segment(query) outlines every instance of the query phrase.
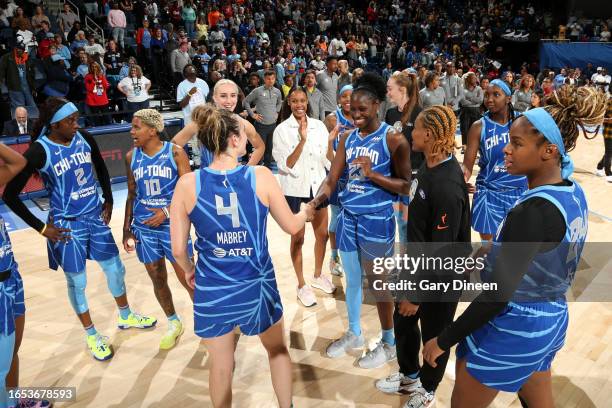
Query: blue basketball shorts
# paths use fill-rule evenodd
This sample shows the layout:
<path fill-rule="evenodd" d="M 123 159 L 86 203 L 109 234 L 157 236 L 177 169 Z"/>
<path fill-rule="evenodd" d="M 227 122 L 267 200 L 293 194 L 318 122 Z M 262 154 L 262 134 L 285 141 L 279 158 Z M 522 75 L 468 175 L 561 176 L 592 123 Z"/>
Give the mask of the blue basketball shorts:
<path fill-rule="evenodd" d="M 119 255 L 118 248 L 113 237 L 110 227 L 103 222 L 100 215 L 92 216 L 85 215 L 75 219 L 59 218 L 54 218 L 54 223 L 56 227 L 71 229 L 70 235 L 71 239 L 65 242 L 52 242 L 48 239 L 47 244 L 49 263 L 51 269 L 57 270 L 58 266 L 62 268 L 65 273 L 75 273 L 82 272 L 85 268 L 87 259 L 98 261 L 104 261 Z"/>
<path fill-rule="evenodd" d="M 174 264 L 175 260 L 172 254 L 171 244 L 170 229 L 169 223 L 165 223 L 155 228 L 137 224 L 132 224 L 132 230 L 137 240 L 136 245 L 136 250 L 139 261 L 145 264 L 156 262 L 164 257 Z M 191 237 L 188 240 L 188 253 L 191 258 L 193 255 L 193 247 Z"/>
<path fill-rule="evenodd" d="M 465 358 L 468 372 L 482 384 L 501 391 L 517 392 L 533 373 L 549 370 L 557 351 L 561 349 L 564 343 L 569 320 L 567 304 L 563 302 L 516 303 L 510 302 L 504 311 L 487 324 L 478 329 L 459 343 L 456 352 L 458 359 Z"/>
<path fill-rule="evenodd" d="M 377 213 L 363 214 L 354 214 L 342 209 L 338 218 L 338 224 L 336 234 L 336 242 L 340 251 L 349 252 L 357 251 L 365 260 L 373 260 L 374 258 L 390 256 L 394 253 L 395 230 L 396 226 L 392 205 L 388 208 Z"/>

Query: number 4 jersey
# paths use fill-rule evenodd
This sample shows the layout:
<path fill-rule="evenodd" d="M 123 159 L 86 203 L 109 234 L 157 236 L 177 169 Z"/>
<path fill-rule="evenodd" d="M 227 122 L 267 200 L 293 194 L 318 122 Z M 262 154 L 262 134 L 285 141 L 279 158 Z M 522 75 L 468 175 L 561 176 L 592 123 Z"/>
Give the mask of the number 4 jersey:
<path fill-rule="evenodd" d="M 178 172 L 176 163 L 173 156 L 173 144 L 168 142 L 164 142 L 162 147 L 154 156 L 149 156 L 143 152 L 141 148 L 135 148 L 132 155 L 131 168 L 136 184 L 137 195 L 134 204 L 133 215 L 135 223 L 142 224 L 146 219 L 150 218 L 153 214 L 148 208 L 161 208 L 170 206 L 173 194 L 178 178 Z M 168 219 L 164 223 L 169 223 Z"/>
<path fill-rule="evenodd" d="M 94 169 L 92 163 L 92 148 L 82 135 L 78 131 L 68 146 L 53 142 L 47 136 L 43 136 L 36 140 L 44 149 L 46 154 L 46 161 L 44 165 L 39 171 L 46 187 L 50 194 L 50 206 L 53 211 L 52 215 L 57 218 L 75 218 L 89 213 L 100 208 L 101 203 L 97 190 L 97 182 L 94 176 Z"/>

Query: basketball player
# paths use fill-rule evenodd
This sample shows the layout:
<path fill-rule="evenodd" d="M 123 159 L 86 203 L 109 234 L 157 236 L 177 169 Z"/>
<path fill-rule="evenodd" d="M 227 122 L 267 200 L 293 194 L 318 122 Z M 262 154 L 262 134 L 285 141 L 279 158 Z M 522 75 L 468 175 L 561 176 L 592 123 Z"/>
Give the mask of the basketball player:
<path fill-rule="evenodd" d="M 480 153 L 479 166 L 480 170 L 476 180 L 472 212 L 472 227 L 479 233 L 483 241 L 490 241 L 507 212 L 526 189 L 527 185 L 525 177 L 509 174 L 505 169 L 503 148 L 509 141 L 509 130 L 514 118 L 514 113 L 511 103 L 511 90 L 504 81 L 497 79 L 490 82 L 484 93 L 484 104 L 488 110 L 479 121 L 474 122 L 469 130 L 467 146 L 463 164 L 466 183 L 470 179 L 477 153 Z"/>
<path fill-rule="evenodd" d="M 417 117 L 411 134 L 413 151 L 424 153 L 425 163 L 421 166 L 411 186 L 408 225 L 408 242 L 418 244 L 407 247 L 408 253 L 430 251 L 431 243 L 436 243 L 436 248 L 431 251 L 433 256 L 442 259 L 452 259 L 458 256 L 468 256 L 471 250 L 470 239 L 470 212 L 468 191 L 461 168 L 454 155 L 457 121 L 455 113 L 449 106 L 434 105 L 421 112 Z M 443 377 L 450 352 L 446 353 L 435 368 L 427 363 L 420 365 L 419 356 L 421 344 L 438 335 L 453 320 L 459 293 L 431 292 L 421 298 L 413 299 L 414 293 L 407 293 L 408 300 L 399 294 L 394 314 L 394 323 L 399 371 L 376 382 L 376 388 L 387 393 L 408 393 L 409 397 L 405 403 L 404 408 L 421 408 L 432 407 L 435 403 L 435 392 Z M 450 284 L 456 276 L 453 270 L 447 274 L 437 271 L 432 273 L 423 269 L 409 272 L 420 281 L 427 280 Z M 465 243 L 465 253 L 460 253 L 459 242 Z M 420 248 L 418 242 L 428 246 Z M 442 243 L 455 243 L 455 245 L 442 245 Z"/>
<path fill-rule="evenodd" d="M 6 388 L 18 388 L 19 370 L 19 359 L 18 352 L 23 336 L 25 321 L 25 309 L 23 283 L 14 258 L 11 242 L 4 220 L 0 216 L 0 352 L 0 407 L 30 406 L 47 408 L 51 406 L 48 401 L 37 401 L 29 399 L 21 399 L 9 398 Z M 0 144 L 0 158 L 3 163 L 0 167 L 0 186 L 3 186 L 20 172 L 27 165 L 24 157 L 4 144 Z"/>
<path fill-rule="evenodd" d="M 112 214 L 112 194 L 109 175 L 96 142 L 90 134 L 78 128 L 78 110 L 74 104 L 60 98 L 49 98 L 41 110 L 40 116 L 34 130 L 34 141 L 24 154 L 27 160 L 26 168 L 7 185 L 3 198 L 7 205 L 30 226 L 46 238 L 50 268 L 55 270 L 59 267 L 63 269 L 67 282 L 69 300 L 85 330 L 87 346 L 96 360 L 108 360 L 114 355 L 107 338 L 99 334 L 92 323 L 85 294 L 86 280 L 86 259 L 97 260 L 106 276 L 108 286 L 119 308 L 119 317 L 117 322 L 119 329 L 154 327 L 156 319 L 132 312 L 128 304 L 124 280 L 125 268 L 119 257 L 118 250 L 108 224 Z M 50 207 L 49 216 L 46 224 L 34 216 L 18 197 L 29 178 L 37 171 L 50 194 Z M 98 184 L 94 177 L 94 167 L 103 191 L 104 205 L 100 200 L 97 191 Z"/>
<path fill-rule="evenodd" d="M 186 272 L 186 281 L 195 290 L 194 297 L 195 333 L 203 338 L 211 359 L 209 387 L 213 407 L 230 407 L 232 399 L 231 380 L 234 363 L 234 328 L 238 326 L 244 335 L 258 335 L 268 353 L 273 385 L 280 408 L 290 408 L 292 395 L 292 377 L 290 357 L 284 340 L 283 323 L 283 310 L 268 249 L 266 233 L 268 212 L 276 220 L 284 231 L 290 234 L 296 234 L 314 214 L 314 206 L 303 204 L 299 214 L 292 213 L 276 179 L 270 170 L 264 167 L 240 166 L 237 159 L 245 153 L 247 140 L 243 122 L 230 112 L 206 105 L 200 117 L 198 137 L 203 146 L 215 154 L 210 166 L 182 176 L 177 183 L 170 210 L 172 251 L 176 260 Z M 191 223 L 197 234 L 196 249 L 199 253 L 197 265 L 193 264 L 186 249 Z"/>
<path fill-rule="evenodd" d="M 337 136 L 333 138 L 333 150 L 335 153 L 342 133 L 355 127 L 350 112 L 350 103 L 353 90 L 352 85 L 346 85 L 338 92 L 338 106 L 335 112 L 330 113 L 325 119 L 324 122 L 329 132 L 334 132 Z M 340 206 L 338 198 L 338 192 L 343 189 L 346 184 L 347 172 L 345 171 L 338 180 L 338 184 L 336 188 L 329 199 L 331 211 L 330 220 L 328 229 L 330 241 L 331 252 L 329 268 L 332 275 L 341 276 L 344 274 L 337 248 L 336 235 L 336 231 Z"/>
<path fill-rule="evenodd" d="M 387 80 L 387 94 L 388 98 L 395 106 L 387 111 L 385 115 L 385 122 L 394 127 L 395 130 L 402 133 L 406 138 L 408 142 L 408 147 L 411 148 L 412 142 L 412 132 L 416 118 L 422 109 L 420 100 L 418 84 L 418 78 L 416 74 L 403 72 L 396 72 Z M 401 196 L 394 204 L 394 210 L 397 226 L 399 231 L 398 235 L 400 243 L 405 243 L 407 238 L 408 203 L 408 196 Z M 413 179 L 424 160 L 423 152 L 415 152 L 412 148 L 410 151 L 410 164 Z"/>
<path fill-rule="evenodd" d="M 170 261 L 179 280 L 193 299 L 193 291 L 187 284 L 184 277 L 184 272 L 172 257 L 170 240 L 169 219 L 169 207 L 178 178 L 191 171 L 188 158 L 183 149 L 171 143 L 160 140 L 160 134 L 165 127 L 161 114 L 153 109 L 142 109 L 134 114 L 131 133 L 135 148 L 126 154 L 126 169 L 128 190 L 123 231 L 123 247 L 128 252 L 132 252 L 136 249 L 138 259 L 143 263 L 153 283 L 155 295 L 168 319 L 168 329 L 160 341 L 160 349 L 166 350 L 174 347 L 178 338 L 183 332 L 183 326 L 175 311 L 171 293 L 167 281 L 166 258 Z M 188 242 L 188 251 L 192 254 L 191 242 Z"/>
<path fill-rule="evenodd" d="M 327 347 L 326 354 L 333 359 L 342 356 L 350 349 L 361 348 L 365 342 L 361 332 L 360 317 L 362 297 L 362 277 L 364 273 L 371 274 L 373 258 L 392 255 L 395 238 L 395 222 L 392 204 L 397 194 L 408 194 L 410 177 L 409 150 L 405 137 L 400 133 L 393 132 L 389 125 L 380 121 L 378 111 L 380 104 L 386 97 L 386 83 L 380 76 L 367 72 L 355 82 L 351 102 L 351 115 L 357 129 L 342 135 L 328 176 L 312 202 L 315 208 L 331 196 L 344 170 L 348 168 L 348 181 L 346 187 L 338 193 L 342 209 L 339 217 L 337 233 L 338 244 L 347 282 L 346 297 L 349 325 L 347 332 Z M 393 301 L 376 302 L 382 329 L 382 339 L 375 348 L 359 359 L 358 363 L 361 368 L 373 368 L 378 367 L 395 358 L 395 341 L 393 333 Z"/>
<path fill-rule="evenodd" d="M 217 108 L 234 112 L 238 101 L 239 91 L 238 87 L 235 82 L 228 79 L 222 79 L 216 83 L 213 89 L 213 102 Z M 253 149 L 247 165 L 257 165 L 261 160 L 264 154 L 265 148 L 265 144 L 251 123 L 244 119 L 239 117 L 244 123 L 249 143 L 251 143 Z M 192 121 L 173 137 L 172 142 L 180 146 L 185 146 L 192 136 L 198 132 L 196 118 L 202 111 L 196 108 L 192 113 Z M 201 168 L 207 167 L 212 162 L 213 156 L 212 152 L 203 150 L 201 153 Z"/>
<path fill-rule="evenodd" d="M 602 123 L 605 111 L 605 95 L 592 88 L 563 86 L 548 97 L 545 107 L 527 111 L 512 124 L 510 142 L 504 149 L 507 173 L 527 176 L 529 188 L 510 210 L 497 233 L 483 278 L 487 281 L 500 283 L 498 292 L 483 291 L 461 316 L 438 336 L 427 343 L 423 351 L 424 359 L 435 366 L 437 357 L 457 343 L 456 381 L 452 396 L 452 406 L 476 408 L 489 406 L 499 391 L 518 392 L 529 407 L 550 408 L 554 406 L 550 368 L 556 353 L 564 344 L 568 323 L 568 311 L 565 294 L 572 283 L 586 238 L 588 223 L 587 201 L 579 184 L 571 178 L 573 163 L 567 152 L 575 147 L 580 129 Z"/>

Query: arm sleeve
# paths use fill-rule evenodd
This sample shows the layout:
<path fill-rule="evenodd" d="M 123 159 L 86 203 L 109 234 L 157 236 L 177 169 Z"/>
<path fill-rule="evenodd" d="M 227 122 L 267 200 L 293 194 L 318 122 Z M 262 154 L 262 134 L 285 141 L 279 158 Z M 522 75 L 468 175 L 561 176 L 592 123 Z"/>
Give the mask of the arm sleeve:
<path fill-rule="evenodd" d="M 447 350 L 477 329 L 481 327 L 503 311 L 509 302 L 504 299 L 510 299 L 523 278 L 535 256 L 540 252 L 544 242 L 560 242 L 563 236 L 559 236 L 559 232 L 565 233 L 565 222 L 559 210 L 551 203 L 544 199 L 534 198 L 516 207 L 509 213 L 501 234 L 503 242 L 533 242 L 534 246 L 521 245 L 520 249 L 515 245 L 506 246 L 502 245 L 498 256 L 493 266 L 491 282 L 497 283 L 499 290 L 495 293 L 484 291 L 474 300 L 457 320 L 443 330 L 438 337 L 438 344 L 443 350 Z"/>
<path fill-rule="evenodd" d="M 33 143 L 24 154 L 27 161 L 26 167 L 14 178 L 7 184 L 2 198 L 10 209 L 33 229 L 40 231 L 45 224 L 34 215 L 20 199 L 19 195 L 27 183 L 30 178 L 36 171 L 44 166 L 46 159 L 46 154 L 44 148 L 38 143 Z"/>
<path fill-rule="evenodd" d="M 113 203 L 113 198 L 110 177 L 108 170 L 105 164 L 98 146 L 93 136 L 84 130 L 80 130 L 80 133 L 90 146 L 92 151 L 92 162 L 95 168 L 99 183 L 102 189 L 102 195 L 106 203 Z"/>

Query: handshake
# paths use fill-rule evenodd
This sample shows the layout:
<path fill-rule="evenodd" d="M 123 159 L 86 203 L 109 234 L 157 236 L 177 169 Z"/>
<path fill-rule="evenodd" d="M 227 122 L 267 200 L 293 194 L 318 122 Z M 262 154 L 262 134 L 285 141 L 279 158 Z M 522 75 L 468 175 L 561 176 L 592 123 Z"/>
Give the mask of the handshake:
<path fill-rule="evenodd" d="M 312 200 L 311 202 L 307 203 L 302 203 L 300 206 L 300 213 L 304 213 L 306 217 L 306 222 L 310 222 L 313 220 L 316 209 L 315 205 L 314 204 Z"/>

